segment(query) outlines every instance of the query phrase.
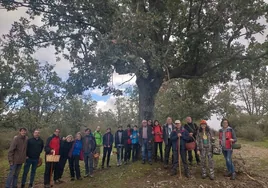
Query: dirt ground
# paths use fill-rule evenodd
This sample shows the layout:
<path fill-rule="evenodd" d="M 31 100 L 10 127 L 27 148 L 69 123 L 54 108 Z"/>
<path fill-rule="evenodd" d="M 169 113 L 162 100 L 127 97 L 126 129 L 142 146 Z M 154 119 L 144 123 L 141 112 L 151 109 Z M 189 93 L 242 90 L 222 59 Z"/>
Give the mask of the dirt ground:
<path fill-rule="evenodd" d="M 202 180 L 200 174 L 200 167 L 195 165 L 190 168 L 192 176 L 189 180 L 182 175 L 180 179 L 178 175 L 173 177 L 170 176 L 170 170 L 164 169 L 162 163 L 155 163 L 151 166 L 148 164 L 143 165 L 138 162 L 129 165 L 118 167 L 113 166 L 111 169 L 99 170 L 94 174 L 94 178 L 80 181 L 71 182 L 68 177 L 68 171 L 66 171 L 67 176 L 63 177 L 65 182 L 59 185 L 54 185 L 55 188 L 82 188 L 86 187 L 107 188 L 151 188 L 191 188 L 268 188 L 268 149 L 254 146 L 247 144 L 242 144 L 242 150 L 235 150 L 233 155 L 236 171 L 238 171 L 236 180 L 232 181 L 223 176 L 225 166 L 225 162 L 223 156 L 214 156 L 215 162 L 215 180 L 213 181 L 208 179 Z M 40 181 L 39 185 L 35 186 L 37 188 L 44 188 Z"/>

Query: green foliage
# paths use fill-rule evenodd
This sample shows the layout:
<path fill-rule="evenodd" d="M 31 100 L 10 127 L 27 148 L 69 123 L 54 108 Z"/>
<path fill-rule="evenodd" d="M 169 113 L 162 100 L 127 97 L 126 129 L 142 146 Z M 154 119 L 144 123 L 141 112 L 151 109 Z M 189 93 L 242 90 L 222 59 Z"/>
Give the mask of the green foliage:
<path fill-rule="evenodd" d="M 251 141 L 263 141 L 265 137 L 265 134 L 264 133 L 259 126 L 255 124 L 250 124 L 248 123 L 245 125 L 237 128 L 237 136 L 244 138 Z"/>

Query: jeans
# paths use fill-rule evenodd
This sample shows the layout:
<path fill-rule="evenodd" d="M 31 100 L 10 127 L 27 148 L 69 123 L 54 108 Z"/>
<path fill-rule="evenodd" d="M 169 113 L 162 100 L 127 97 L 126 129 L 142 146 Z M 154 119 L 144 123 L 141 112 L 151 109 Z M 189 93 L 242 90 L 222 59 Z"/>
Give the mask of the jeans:
<path fill-rule="evenodd" d="M 106 154 L 107 156 L 107 167 L 109 167 L 110 157 L 112 149 L 112 147 L 104 147 L 103 150 L 102 167 L 104 167 L 105 160 L 106 158 Z"/>
<path fill-rule="evenodd" d="M 167 165 L 168 165 L 169 161 L 170 151 L 171 151 L 172 143 L 169 138 L 168 141 L 168 142 L 165 147 L 165 155 L 164 164 Z M 172 156 L 172 164 L 173 162 L 173 154 Z"/>
<path fill-rule="evenodd" d="M 30 183 L 28 184 L 33 185 L 34 180 L 35 176 L 38 163 L 39 159 L 32 159 L 28 158 L 26 161 L 26 163 L 24 165 L 24 169 L 23 173 L 22 180 L 21 184 L 24 185 L 26 184 L 26 181 L 28 173 L 29 171 L 31 166 L 30 182 Z"/>
<path fill-rule="evenodd" d="M 90 175 L 88 174 L 92 175 L 93 173 L 93 153 L 84 153 L 84 161 L 85 165 L 86 175 Z"/>
<path fill-rule="evenodd" d="M 133 144 L 132 147 L 132 161 L 134 162 L 138 160 L 139 148 L 139 144 L 137 143 L 138 144 Z"/>
<path fill-rule="evenodd" d="M 226 161 L 226 163 L 227 169 L 229 173 L 235 173 L 235 169 L 232 161 L 232 155 L 233 151 L 231 150 L 224 150 L 222 151 L 224 156 L 224 157 Z"/>
<path fill-rule="evenodd" d="M 117 146 L 117 163 L 120 164 L 121 164 L 123 157 L 123 146 Z"/>
<path fill-rule="evenodd" d="M 7 178 L 6 183 L 6 188 L 11 188 L 11 184 L 13 188 L 14 187 L 17 187 L 18 178 L 22 165 L 23 164 L 13 164 L 15 165 L 10 165 L 10 171 Z"/>
<path fill-rule="evenodd" d="M 142 148 L 142 160 L 145 161 L 147 157 L 146 154 L 148 154 L 148 161 L 151 161 L 152 155 L 152 143 L 149 143 L 147 139 L 143 139 Z"/>
<path fill-rule="evenodd" d="M 81 178 L 80 170 L 79 161 L 80 157 L 79 155 L 75 155 L 68 159 L 69 161 L 69 166 L 71 177 L 74 178 L 76 174 L 76 176 L 77 179 Z"/>
<path fill-rule="evenodd" d="M 185 175 L 189 173 L 188 165 L 187 162 L 186 158 L 187 154 L 186 150 L 182 150 L 184 149 L 180 150 L 180 154 L 182 162 L 184 169 L 184 171 Z M 177 155 L 179 155 L 178 150 L 174 150 L 172 151 L 173 153 L 173 161 L 172 170 L 175 172 L 177 172 L 178 162 L 179 162 L 178 159 L 179 156 Z"/>

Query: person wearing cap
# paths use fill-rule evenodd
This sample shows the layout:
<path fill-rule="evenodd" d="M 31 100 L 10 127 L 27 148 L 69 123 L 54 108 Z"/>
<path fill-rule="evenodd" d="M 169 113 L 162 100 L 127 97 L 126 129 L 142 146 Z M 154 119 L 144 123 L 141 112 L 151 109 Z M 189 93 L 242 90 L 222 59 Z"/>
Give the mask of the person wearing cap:
<path fill-rule="evenodd" d="M 170 155 L 170 151 L 172 147 L 172 143 L 170 139 L 170 136 L 172 132 L 175 128 L 175 126 L 172 121 L 172 118 L 170 117 L 168 117 L 166 121 L 166 123 L 167 124 L 163 125 L 163 140 L 165 144 L 165 149 L 164 164 L 164 168 L 168 168 L 169 158 Z M 173 162 L 173 157 L 172 159 L 172 164 Z"/>
<path fill-rule="evenodd" d="M 197 152 L 199 156 L 200 154 L 201 160 L 201 174 L 203 179 L 205 179 L 207 176 L 207 170 L 206 160 L 208 159 L 209 174 L 209 178 L 212 180 L 214 180 L 214 163 L 212 149 L 213 151 L 212 144 L 214 138 L 206 121 L 205 120 L 201 120 L 200 125 L 200 127 L 197 134 L 197 140 L 196 138 L 197 144 Z"/>
<path fill-rule="evenodd" d="M 126 164 L 130 161 L 131 155 L 132 144 L 130 136 L 132 135 L 133 129 L 131 129 L 131 125 L 129 124 L 128 123 L 127 128 L 123 133 L 124 147 L 125 151 L 124 160 L 124 164 Z"/>
<path fill-rule="evenodd" d="M 106 162 L 107 168 L 108 168 L 112 167 L 109 165 L 110 161 L 110 157 L 113 145 L 113 140 L 114 142 L 113 136 L 111 132 L 111 128 L 107 128 L 106 132 L 103 136 L 103 150 L 102 167 L 103 170 L 104 166 L 104 165 L 106 158 L 107 155 L 107 164 Z"/>
<path fill-rule="evenodd" d="M 147 121 L 145 120 L 142 121 L 142 126 L 139 130 L 139 142 L 142 148 L 142 164 L 145 164 L 145 160 L 148 159 L 149 164 L 152 165 L 152 147 L 153 133 L 154 135 L 153 130 L 151 126 L 148 126 Z"/>
<path fill-rule="evenodd" d="M 176 128 L 173 130 L 170 136 L 170 139 L 172 143 L 173 161 L 172 170 L 171 175 L 173 176 L 177 174 L 178 160 L 179 154 L 180 154 L 184 169 L 184 173 L 187 178 L 190 178 L 190 174 L 187 162 L 186 155 L 187 155 L 185 143 L 190 139 L 189 134 L 189 133 L 183 126 L 182 128 L 181 122 L 180 120 L 176 120 L 175 123 Z M 178 140 L 179 139 L 181 140 Z"/>
<path fill-rule="evenodd" d="M 115 147 L 117 150 L 117 166 L 121 166 L 122 164 L 123 154 L 124 142 L 123 137 L 123 133 L 122 126 L 119 126 L 117 132 L 115 134 Z"/>

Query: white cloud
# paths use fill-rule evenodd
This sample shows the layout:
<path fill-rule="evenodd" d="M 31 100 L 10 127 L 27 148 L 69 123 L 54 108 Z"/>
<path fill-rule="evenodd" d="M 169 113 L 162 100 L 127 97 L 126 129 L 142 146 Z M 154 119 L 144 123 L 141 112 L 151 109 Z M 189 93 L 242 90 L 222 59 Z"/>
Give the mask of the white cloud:
<path fill-rule="evenodd" d="M 216 130 L 219 130 L 221 128 L 220 125 L 220 120 L 218 120 L 216 115 L 212 115 L 212 116 L 207 122 L 209 126 Z"/>
<path fill-rule="evenodd" d="M 115 104 L 116 98 L 113 96 L 112 96 L 106 101 L 102 101 L 104 100 L 98 101 L 97 102 L 97 110 L 101 109 L 102 111 L 106 111 L 110 110 L 108 109 L 115 110 Z"/>

